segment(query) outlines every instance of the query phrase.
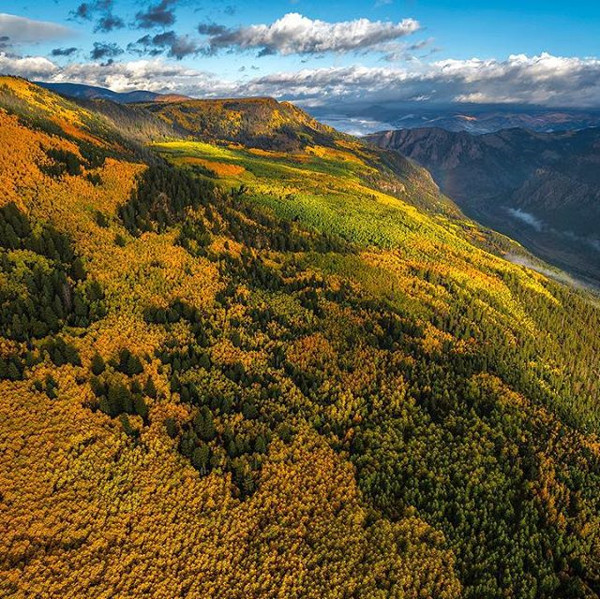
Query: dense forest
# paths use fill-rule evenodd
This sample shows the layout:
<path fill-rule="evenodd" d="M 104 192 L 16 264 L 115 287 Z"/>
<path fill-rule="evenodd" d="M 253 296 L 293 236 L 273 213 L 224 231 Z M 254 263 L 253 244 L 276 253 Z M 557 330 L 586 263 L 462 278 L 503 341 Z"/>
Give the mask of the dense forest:
<path fill-rule="evenodd" d="M 420 170 L 346 138 L 328 137 L 325 127 L 288 152 L 264 150 L 263 138 L 249 147 L 216 134 L 212 142 L 159 139 L 142 151 L 139 138 L 120 137 L 109 110 L 97 114 L 21 80 L 4 78 L 0 102 L 0 322 L 0 592 L 6 597 L 353 597 L 582 598 L 600 595 L 600 394 L 598 372 L 600 309 L 596 297 L 504 260 L 505 251 L 522 251 L 515 244 L 465 219 Z"/>

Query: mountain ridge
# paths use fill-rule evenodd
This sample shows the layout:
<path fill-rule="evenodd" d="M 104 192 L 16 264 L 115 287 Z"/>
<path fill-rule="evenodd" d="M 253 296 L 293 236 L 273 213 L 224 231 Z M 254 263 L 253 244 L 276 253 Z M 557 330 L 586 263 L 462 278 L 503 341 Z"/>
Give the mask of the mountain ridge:
<path fill-rule="evenodd" d="M 164 131 L 139 107 L 96 111 L 97 102 L 78 104 L 22 80 L 0 80 L 0 364 L 0 595 L 13 598 L 31 595 L 241 597 L 430 597 L 445 599 L 592 597 L 598 593 L 600 414 L 598 376 L 600 310 L 593 297 L 503 258 L 520 246 L 464 217 L 436 188 L 427 172 L 410 160 L 320 128 L 312 130 L 296 112 L 286 150 L 241 143 L 281 134 L 274 116 L 261 131 L 253 120 L 236 122 L 241 108 L 219 106 L 208 136 L 168 138 L 180 115 L 168 113 Z M 138 118 L 141 134 L 131 133 Z"/>
<path fill-rule="evenodd" d="M 125 104 L 150 101 L 161 102 L 181 101 L 189 99 L 187 96 L 178 94 L 152 92 L 143 90 L 136 90 L 129 92 L 116 92 L 106 88 L 84 84 L 67 82 L 61 83 L 34 81 L 35 84 L 65 96 L 81 99 L 103 99 Z"/>
<path fill-rule="evenodd" d="M 598 256 L 595 252 L 600 224 L 599 160 L 600 128 L 556 133 L 533 132 L 519 128 L 474 136 L 466 132 L 453 133 L 440 129 L 427 128 L 392 131 L 372 135 L 367 138 L 379 146 L 395 150 L 429 169 L 442 189 L 473 217 L 483 219 L 484 223 L 527 242 L 544 257 L 550 260 L 558 258 L 559 263 L 582 274 L 590 274 L 598 281 Z M 562 247 L 567 254 L 561 255 Z"/>
<path fill-rule="evenodd" d="M 356 130 L 357 134 L 366 135 L 383 130 L 425 128 L 439 127 L 452 132 L 465 131 L 474 135 L 497 132 L 503 129 L 517 127 L 539 132 L 556 132 L 583 129 L 600 125 L 600 113 L 596 110 L 582 110 L 566 108 L 551 109 L 538 106 L 525 105 L 461 104 L 434 106 L 421 102 L 410 103 L 370 105 L 372 106 L 339 104 L 336 108 L 325 105 L 311 109 L 316 117 L 343 130 Z"/>

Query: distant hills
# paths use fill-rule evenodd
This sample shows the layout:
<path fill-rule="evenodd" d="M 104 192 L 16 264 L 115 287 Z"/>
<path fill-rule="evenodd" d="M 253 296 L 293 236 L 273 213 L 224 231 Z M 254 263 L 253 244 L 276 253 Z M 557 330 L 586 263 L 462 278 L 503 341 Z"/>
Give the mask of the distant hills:
<path fill-rule="evenodd" d="M 413 160 L 328 128 L 290 104 L 264 99 L 118 104 L 104 98 L 71 100 L 20 78 L 0 77 L 0 578 L 0 597 L 237 597 L 498 599 L 590 598 L 600 595 L 600 377 L 600 308 L 594 296 L 524 266 L 534 260 L 521 246 L 465 217 Z M 439 160 L 480 155 L 489 150 L 463 138 L 440 146 Z M 490 144 L 504 161 L 512 143 L 498 139 Z M 593 155 L 591 143 L 574 136 L 583 157 Z M 541 145 L 522 139 L 529 162 Z"/>
<path fill-rule="evenodd" d="M 363 135 L 386 129 L 406 129 L 435 127 L 455 132 L 464 131 L 474 134 L 482 134 L 517 127 L 539 132 L 552 132 L 574 130 L 600 126 L 600 111 L 565 109 L 547 109 L 542 107 L 469 104 L 445 106 L 433 106 L 421 103 L 386 103 L 370 105 L 358 104 L 325 105 L 305 108 L 315 119 L 338 130 L 355 135 Z M 116 92 L 106 88 L 78 83 L 34 82 L 38 85 L 61 95 L 81 100 L 107 100 L 121 104 L 148 103 L 168 103 L 194 100 L 190 97 L 179 94 L 164 94 L 143 90 L 127 92 Z"/>
<path fill-rule="evenodd" d="M 600 272 L 600 128 L 591 128 L 575 132 L 541 133 L 515 128 L 477 136 L 464 132 L 450 132 L 440 128 L 423 128 L 382 132 L 366 137 L 380 147 L 394 150 L 426 167 L 444 192 L 454 199 L 468 214 L 524 242 L 547 259 L 553 260 L 573 270 L 599 278 Z"/>
<path fill-rule="evenodd" d="M 310 143 L 330 145 L 342 137 L 337 131 L 320 123 L 306 113 L 289 102 L 279 102 L 272 98 L 260 97 L 256 98 L 205 100 L 188 100 L 176 102 L 147 102 L 141 106 L 185 135 L 207 141 L 217 140 L 242 143 L 254 147 L 274 150 L 295 150 Z"/>
<path fill-rule="evenodd" d="M 109 89 L 84 84 L 72 83 L 63 83 L 35 82 L 40 86 L 62 95 L 80 99 L 104 99 L 123 104 L 128 104 L 138 102 L 163 102 L 178 101 L 188 99 L 186 96 L 175 94 L 161 94 L 153 92 L 140 90 L 129 92 L 115 92 Z"/>
<path fill-rule="evenodd" d="M 48 83 L 38 82 L 40 86 L 66 97 L 73 98 L 86 108 L 103 114 L 127 130 L 133 137 L 191 137 L 208 141 L 240 141 L 251 146 L 283 150 L 297 149 L 308 143 L 324 143 L 328 145 L 341 136 L 334 129 L 322 124 L 289 102 L 282 102 L 266 97 L 227 99 L 193 99 L 186 96 L 171 94 L 160 94 L 148 91 L 136 91 L 120 93 L 104 88 L 81 84 L 67 83 Z"/>
<path fill-rule="evenodd" d="M 600 125 L 600 112 L 568 109 L 554 109 L 498 105 L 475 105 L 471 104 L 444 106 L 436 106 L 420 103 L 411 104 L 343 105 L 333 108 L 328 105 L 309 109 L 311 114 L 323 122 L 347 132 L 360 135 L 368 134 L 385 129 L 406 129 L 435 127 L 455 132 L 464 131 L 474 134 L 481 134 L 495 132 L 504 129 L 518 127 L 540 132 L 576 130 Z"/>

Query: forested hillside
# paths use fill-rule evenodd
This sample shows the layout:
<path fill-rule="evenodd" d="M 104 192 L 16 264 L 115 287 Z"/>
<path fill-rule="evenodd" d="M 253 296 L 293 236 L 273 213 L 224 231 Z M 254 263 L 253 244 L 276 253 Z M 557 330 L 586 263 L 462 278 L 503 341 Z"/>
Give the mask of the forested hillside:
<path fill-rule="evenodd" d="M 429 169 L 443 191 L 458 203 L 469 215 L 521 241 L 545 259 L 592 279 L 598 284 L 600 278 L 600 129 L 596 127 L 579 130 L 543 133 L 521 128 L 513 128 L 482 135 L 474 135 L 464 131 L 453 132 L 435 128 L 389 131 L 371 135 L 367 138 L 382 148 L 392 149 Z"/>
<path fill-rule="evenodd" d="M 147 124 L 145 139 L 115 125 L 123 107 L 95 112 L 93 103 L 80 106 L 20 79 L 2 78 L 0 92 L 0 595 L 7 597 L 333 597 L 396 598 L 596 597 L 600 592 L 600 417 L 598 368 L 600 311 L 596 298 L 504 260 L 503 253 L 521 251 L 516 244 L 467 220 L 437 189 L 426 172 L 407 161 L 320 126 L 294 108 L 271 106 L 269 114 L 286 113 L 286 124 L 241 117 L 239 106 L 219 105 L 167 120 L 187 129 L 182 139 L 171 139 L 150 117 L 178 107 L 135 107 L 126 118 Z"/>
<path fill-rule="evenodd" d="M 152 102 L 141 105 L 165 122 L 178 127 L 194 137 L 203 141 L 220 140 L 241 143 L 248 146 L 274 150 L 292 151 L 311 143 L 329 144 L 342 136 L 330 128 L 322 125 L 290 103 L 280 103 L 271 98 L 249 98 L 247 99 L 215 100 L 191 100 L 169 103 Z"/>

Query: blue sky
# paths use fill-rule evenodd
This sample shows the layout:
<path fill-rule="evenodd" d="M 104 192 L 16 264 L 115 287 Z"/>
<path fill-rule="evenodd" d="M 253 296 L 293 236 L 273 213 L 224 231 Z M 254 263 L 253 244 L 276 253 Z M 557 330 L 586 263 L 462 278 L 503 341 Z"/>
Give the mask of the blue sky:
<path fill-rule="evenodd" d="M 151 0 L 23 1 L 15 2 L 0 1 L 0 71 L 45 80 L 82 82 L 110 87 L 118 91 L 143 88 L 202 96 L 268 94 L 309 104 L 347 102 L 491 102 L 600 108 L 600 2 L 509 1 L 439 0 L 286 0 L 281 2 L 260 0 Z"/>

